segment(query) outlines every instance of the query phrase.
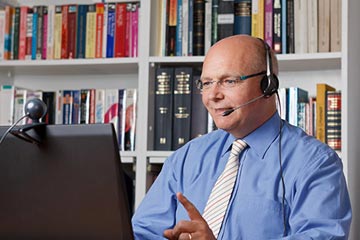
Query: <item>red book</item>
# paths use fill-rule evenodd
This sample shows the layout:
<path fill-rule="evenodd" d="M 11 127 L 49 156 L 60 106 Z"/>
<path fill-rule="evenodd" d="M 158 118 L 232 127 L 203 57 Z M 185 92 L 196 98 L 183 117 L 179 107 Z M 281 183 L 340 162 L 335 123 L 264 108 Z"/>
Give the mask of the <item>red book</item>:
<path fill-rule="evenodd" d="M 26 48 L 25 59 L 29 59 L 30 61 L 32 54 L 32 38 L 33 31 L 32 33 L 33 23 L 33 12 L 32 8 L 28 8 L 27 14 L 26 31 Z"/>
<path fill-rule="evenodd" d="M 90 104 L 89 108 L 90 106 L 89 122 L 91 124 L 95 123 L 95 106 L 96 108 L 95 104 L 96 96 L 95 97 L 96 93 L 96 90 L 94 89 L 90 89 Z"/>
<path fill-rule="evenodd" d="M 75 58 L 76 50 L 76 42 L 77 22 L 77 5 L 69 5 L 68 8 L 68 42 L 67 40 L 68 48 L 68 58 Z"/>
<path fill-rule="evenodd" d="M 47 59 L 47 46 L 48 28 L 48 6 L 44 6 L 43 9 L 43 24 L 42 45 L 42 52 L 41 59 Z"/>
<path fill-rule="evenodd" d="M 102 58 L 103 52 L 102 54 L 103 48 L 103 36 L 104 18 L 104 3 L 97 3 L 96 6 L 96 30 L 95 49 L 95 58 Z"/>
<path fill-rule="evenodd" d="M 61 59 L 67 59 L 69 55 L 68 48 L 68 7 L 69 9 L 68 5 L 63 5 L 62 8 L 62 15 L 61 40 Z"/>
<path fill-rule="evenodd" d="M 130 53 L 130 57 L 137 57 L 138 55 L 138 6 L 137 4 L 133 4 L 131 14 L 131 41 L 130 45 L 131 49 Z"/>
<path fill-rule="evenodd" d="M 115 57 L 125 57 L 125 39 L 127 20 L 127 15 L 126 17 L 127 12 L 126 8 L 127 4 L 125 3 L 117 3 L 116 5 L 115 32 Z"/>
<path fill-rule="evenodd" d="M 20 9 L 20 16 L 19 35 L 19 49 L 18 58 L 19 60 L 23 60 L 25 59 L 26 51 L 26 41 L 27 23 L 27 15 L 28 7 L 26 6 L 21 6 Z"/>

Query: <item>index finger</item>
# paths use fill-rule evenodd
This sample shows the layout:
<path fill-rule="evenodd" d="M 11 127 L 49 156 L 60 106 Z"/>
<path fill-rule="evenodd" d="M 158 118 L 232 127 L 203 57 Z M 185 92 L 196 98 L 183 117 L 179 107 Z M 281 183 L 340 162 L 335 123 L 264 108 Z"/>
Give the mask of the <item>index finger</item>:
<path fill-rule="evenodd" d="M 177 193 L 177 197 L 181 204 L 183 205 L 187 212 L 191 220 L 199 220 L 204 221 L 203 217 L 201 215 L 194 205 L 181 193 L 179 193 L 181 192 Z"/>

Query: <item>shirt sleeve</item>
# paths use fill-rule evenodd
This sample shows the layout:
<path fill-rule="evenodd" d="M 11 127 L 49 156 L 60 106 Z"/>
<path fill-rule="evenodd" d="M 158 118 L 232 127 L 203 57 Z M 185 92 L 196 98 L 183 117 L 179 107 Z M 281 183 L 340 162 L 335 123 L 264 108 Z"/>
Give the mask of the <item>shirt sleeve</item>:
<path fill-rule="evenodd" d="M 136 210 L 132 220 L 134 235 L 134 239 L 144 239 L 153 240 L 163 239 L 163 231 L 174 226 L 176 208 L 177 204 L 176 193 L 176 184 L 177 180 L 174 173 L 174 167 L 172 163 L 174 157 L 171 157 L 166 160 L 159 175 L 153 184 L 138 208 Z"/>
<path fill-rule="evenodd" d="M 289 225 L 288 237 L 282 239 L 347 239 L 349 232 L 352 215 L 349 197 L 345 179 L 342 170 L 342 165 L 341 161 L 335 152 L 331 151 L 321 154 L 321 156 L 310 164 L 305 166 L 298 176 L 295 182 L 294 187 L 291 191 L 292 197 L 290 201 Z"/>

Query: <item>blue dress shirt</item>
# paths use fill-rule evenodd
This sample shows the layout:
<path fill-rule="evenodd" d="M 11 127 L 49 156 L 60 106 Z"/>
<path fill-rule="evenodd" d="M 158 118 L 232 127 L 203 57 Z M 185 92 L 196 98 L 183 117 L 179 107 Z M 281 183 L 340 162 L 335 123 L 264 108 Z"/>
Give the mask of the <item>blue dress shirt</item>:
<path fill-rule="evenodd" d="M 243 139 L 249 145 L 240 155 L 240 165 L 236 182 L 218 239 L 232 240 L 236 239 L 251 240 L 278 239 L 347 239 L 352 216 L 350 202 L 346 184 L 342 169 L 342 163 L 337 154 L 331 148 L 312 137 L 307 135 L 299 128 L 295 127 L 280 119 L 277 112 L 264 124 Z M 232 143 L 235 139 L 232 135 L 222 130 L 218 130 L 193 140 L 172 154 L 165 162 L 161 172 L 135 213 L 132 220 L 134 231 L 135 239 L 163 239 L 163 230 L 171 228 L 180 220 L 189 220 L 186 210 L 177 200 L 176 193 L 181 191 L 195 206 L 202 214 L 213 186 L 223 170 L 228 159 Z M 285 190 L 285 213 L 287 236 L 283 236 L 284 230 L 282 196 L 283 192 L 280 169 L 280 158 L 282 162 Z M 279 148 L 279 135 L 280 127 L 282 127 L 281 142 L 281 148 Z"/>

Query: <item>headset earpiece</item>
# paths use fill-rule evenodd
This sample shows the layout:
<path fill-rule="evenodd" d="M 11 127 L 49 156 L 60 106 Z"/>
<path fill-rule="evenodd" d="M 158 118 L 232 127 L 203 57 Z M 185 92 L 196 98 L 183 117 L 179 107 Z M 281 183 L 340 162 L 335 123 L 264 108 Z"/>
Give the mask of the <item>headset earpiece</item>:
<path fill-rule="evenodd" d="M 266 64 L 266 74 L 261 81 L 260 87 L 265 97 L 269 97 L 278 91 L 279 83 L 277 76 L 273 73 L 272 64 L 271 54 L 269 45 L 264 41 L 265 40 L 259 39 L 263 42 L 265 50 Z"/>

